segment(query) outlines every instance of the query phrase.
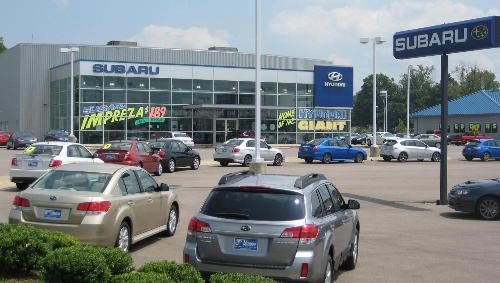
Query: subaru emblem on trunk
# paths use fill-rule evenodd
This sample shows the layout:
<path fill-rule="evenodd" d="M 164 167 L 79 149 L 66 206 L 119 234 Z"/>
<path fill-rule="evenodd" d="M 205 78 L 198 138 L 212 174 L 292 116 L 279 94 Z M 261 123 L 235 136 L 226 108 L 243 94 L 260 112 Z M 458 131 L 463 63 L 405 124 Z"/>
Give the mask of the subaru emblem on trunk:
<path fill-rule="evenodd" d="M 240 229 L 243 231 L 250 231 L 251 229 L 251 227 L 247 225 L 243 225 Z"/>
<path fill-rule="evenodd" d="M 51 196 L 48 198 L 52 201 L 58 200 L 57 199 L 57 197 L 55 196 Z"/>

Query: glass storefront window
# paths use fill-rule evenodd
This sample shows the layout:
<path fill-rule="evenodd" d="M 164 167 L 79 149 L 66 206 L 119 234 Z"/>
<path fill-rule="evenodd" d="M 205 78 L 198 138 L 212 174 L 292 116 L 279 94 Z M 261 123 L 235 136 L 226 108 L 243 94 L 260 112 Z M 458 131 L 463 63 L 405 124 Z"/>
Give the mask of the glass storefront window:
<path fill-rule="evenodd" d="M 277 121 L 275 120 L 263 120 L 261 126 L 262 131 L 275 132 L 277 129 Z"/>
<path fill-rule="evenodd" d="M 213 118 L 213 110 L 203 109 L 195 109 L 193 115 L 193 117 L 198 118 Z"/>
<path fill-rule="evenodd" d="M 156 91 L 151 91 L 150 94 L 150 103 L 153 104 L 171 104 L 171 97 L 170 92 Z"/>
<path fill-rule="evenodd" d="M 102 103 L 81 103 L 80 106 L 81 106 L 79 112 L 80 116 L 89 115 L 93 113 L 97 112 L 98 107 L 101 107 L 102 109 Z"/>
<path fill-rule="evenodd" d="M 255 94 L 255 82 L 249 81 L 240 81 L 239 84 L 239 92 L 242 93 L 250 93 Z"/>
<path fill-rule="evenodd" d="M 297 107 L 313 107 L 313 96 L 297 96 Z"/>
<path fill-rule="evenodd" d="M 104 93 L 104 101 L 106 102 L 125 103 L 126 99 L 126 94 L 125 90 L 105 90 Z"/>
<path fill-rule="evenodd" d="M 262 110 L 261 113 L 262 119 L 275 119 L 279 116 L 277 116 L 277 111 L 275 110 Z"/>
<path fill-rule="evenodd" d="M 311 84 L 297 84 L 297 95 L 312 95 L 313 93 L 313 85 Z"/>
<path fill-rule="evenodd" d="M 239 122 L 239 129 L 242 130 L 255 130 L 255 120 L 253 119 L 240 119 Z"/>
<path fill-rule="evenodd" d="M 238 113 L 237 110 L 228 109 L 226 110 L 216 110 L 216 118 L 236 118 L 238 117 Z"/>
<path fill-rule="evenodd" d="M 234 93 L 216 93 L 215 96 L 215 104 L 237 104 L 237 95 Z"/>
<path fill-rule="evenodd" d="M 277 92 L 277 83 L 273 82 L 262 82 L 261 85 L 261 90 L 262 94 L 276 94 Z"/>
<path fill-rule="evenodd" d="M 169 78 L 151 78 L 150 81 L 150 86 L 151 90 L 166 90 L 170 91 L 171 87 L 171 79 Z"/>
<path fill-rule="evenodd" d="M 127 93 L 127 103 L 149 103 L 149 93 L 146 91 L 132 91 L 128 90 Z"/>
<path fill-rule="evenodd" d="M 279 135 L 278 133 L 278 143 L 281 144 L 292 144 L 296 143 L 296 140 L 295 133 L 291 134 L 284 134 L 280 133 Z"/>
<path fill-rule="evenodd" d="M 102 131 L 81 131 L 80 133 L 81 139 L 81 143 L 88 144 L 101 144 L 103 139 L 103 135 Z"/>
<path fill-rule="evenodd" d="M 192 93 L 190 92 L 173 92 L 172 95 L 172 104 L 192 104 Z"/>
<path fill-rule="evenodd" d="M 248 95 L 240 94 L 239 99 L 239 104 L 248 105 L 254 105 L 255 103 L 255 95 L 253 94 Z"/>
<path fill-rule="evenodd" d="M 262 101 L 262 105 L 265 106 L 276 106 L 277 104 L 277 97 L 274 95 L 262 95 L 261 97 Z"/>
<path fill-rule="evenodd" d="M 308 142 L 313 140 L 314 138 L 314 133 L 298 133 L 297 136 L 297 143 L 300 144 L 306 144 Z"/>
<path fill-rule="evenodd" d="M 276 144 L 277 138 L 277 137 L 276 133 L 264 132 L 262 132 L 262 138 L 269 144 Z"/>
<path fill-rule="evenodd" d="M 296 120 L 291 120 L 280 120 L 278 123 L 278 131 L 281 132 L 296 132 Z"/>
<path fill-rule="evenodd" d="M 278 94 L 278 106 L 285 107 L 295 107 L 296 103 L 295 98 L 297 97 L 294 95 L 284 95 L 280 94 L 279 96 Z"/>
<path fill-rule="evenodd" d="M 193 139 L 195 144 L 209 144 L 213 143 L 213 133 L 211 132 L 195 132 L 193 135 Z"/>
<path fill-rule="evenodd" d="M 170 131 L 170 119 L 166 118 L 159 118 L 157 119 L 152 119 L 150 123 L 150 127 L 149 127 L 151 131 Z"/>
<path fill-rule="evenodd" d="M 213 90 L 213 81 L 211 80 L 195 80 L 197 79 L 193 80 L 193 91 L 202 92 L 202 91 L 207 92 L 212 92 Z"/>
<path fill-rule="evenodd" d="M 92 89 L 98 88 L 102 88 L 103 84 L 103 77 L 97 76 L 81 76 L 81 88 L 94 88 Z"/>
<path fill-rule="evenodd" d="M 191 117 L 192 113 L 192 111 L 188 109 L 185 109 L 181 106 L 172 106 L 171 117 Z"/>
<path fill-rule="evenodd" d="M 105 126 L 104 124 L 104 129 L 107 130 L 119 130 L 124 131 L 125 129 L 125 125 L 126 117 L 114 117 L 114 119 L 112 118 L 109 120 L 107 120 Z"/>
<path fill-rule="evenodd" d="M 193 130 L 196 131 L 212 131 L 213 129 L 213 120 L 211 119 L 198 119 L 198 117 L 196 115 L 193 120 Z"/>
<path fill-rule="evenodd" d="M 103 100 L 103 94 L 102 90 L 84 89 L 82 89 L 81 92 L 81 101 L 84 102 L 102 102 Z"/>
<path fill-rule="evenodd" d="M 192 119 L 190 118 L 183 118 L 179 119 L 177 118 L 173 118 L 171 123 L 171 127 L 172 131 L 191 131 L 191 126 L 192 128 L 191 122 L 192 124 Z"/>
<path fill-rule="evenodd" d="M 194 93 L 193 98 L 193 104 L 197 105 L 202 104 L 213 104 L 213 94 L 211 93 Z"/>
<path fill-rule="evenodd" d="M 127 88 L 130 89 L 143 89 L 148 90 L 149 88 L 149 80 L 148 78 L 136 77 L 128 77 L 127 80 Z"/>
<path fill-rule="evenodd" d="M 105 131 L 104 134 L 104 142 L 106 142 L 114 140 L 125 140 L 125 132 L 123 131 Z"/>
<path fill-rule="evenodd" d="M 294 83 L 279 83 L 278 86 L 278 93 L 281 94 L 295 94 L 296 92 L 296 84 Z"/>
<path fill-rule="evenodd" d="M 255 116 L 255 110 L 240 110 L 239 113 L 239 117 L 242 118 L 254 118 Z"/>
<path fill-rule="evenodd" d="M 172 79 L 172 90 L 177 91 L 192 91 L 192 80 L 190 79 Z"/>
<path fill-rule="evenodd" d="M 223 81 L 215 80 L 214 83 L 214 91 L 217 92 L 237 92 L 238 86 L 238 82 L 234 81 Z"/>
<path fill-rule="evenodd" d="M 149 138 L 149 133 L 144 131 L 129 131 L 127 134 L 127 139 L 139 139 L 137 138 L 148 140 Z"/>
<path fill-rule="evenodd" d="M 124 89 L 125 87 L 125 78 L 123 77 L 104 77 L 104 87 L 110 89 Z"/>
<path fill-rule="evenodd" d="M 130 131 L 148 131 L 149 129 L 149 122 L 146 117 L 146 119 L 139 118 L 136 118 L 132 119 L 128 119 L 127 122 L 127 130 Z"/>

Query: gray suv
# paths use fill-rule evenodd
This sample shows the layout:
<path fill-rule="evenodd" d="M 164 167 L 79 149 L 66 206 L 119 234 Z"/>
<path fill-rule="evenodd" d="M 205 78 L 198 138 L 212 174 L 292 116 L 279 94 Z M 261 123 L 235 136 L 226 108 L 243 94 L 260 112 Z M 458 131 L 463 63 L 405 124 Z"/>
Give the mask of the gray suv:
<path fill-rule="evenodd" d="M 311 174 L 303 176 L 271 175 L 254 174 L 248 171 L 225 174 L 220 180 L 218 185 L 211 191 L 199 213 L 190 220 L 183 258 L 185 263 L 191 264 L 203 273 L 224 272 L 238 272 L 272 277 L 279 280 L 295 280 L 309 282 L 333 282 L 335 270 L 339 268 L 354 269 L 357 261 L 360 225 L 356 210 L 360 206 L 357 201 L 351 200 L 346 204 L 337 188 L 321 174 Z"/>

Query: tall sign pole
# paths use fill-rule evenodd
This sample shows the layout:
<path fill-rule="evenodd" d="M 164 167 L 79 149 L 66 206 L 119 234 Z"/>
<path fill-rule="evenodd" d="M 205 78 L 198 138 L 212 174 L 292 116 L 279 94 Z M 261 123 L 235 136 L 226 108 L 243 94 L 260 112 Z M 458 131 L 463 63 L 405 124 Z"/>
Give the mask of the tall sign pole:
<path fill-rule="evenodd" d="M 448 58 L 447 54 L 442 54 L 441 57 L 441 123 L 441 149 L 440 172 L 440 195 L 439 204 L 444 205 L 448 204 L 447 197 L 447 148 L 448 140 L 447 142 L 448 130 Z"/>

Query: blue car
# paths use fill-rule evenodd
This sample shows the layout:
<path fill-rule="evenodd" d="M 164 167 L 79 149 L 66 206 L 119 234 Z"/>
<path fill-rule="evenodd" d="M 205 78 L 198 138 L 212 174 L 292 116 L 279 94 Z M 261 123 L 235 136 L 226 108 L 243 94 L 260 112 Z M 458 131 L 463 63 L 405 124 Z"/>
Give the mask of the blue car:
<path fill-rule="evenodd" d="M 469 142 L 464 148 L 462 154 L 469 162 L 475 158 L 479 158 L 484 161 L 487 161 L 491 159 L 500 159 L 500 141 L 493 139 L 483 139 L 479 140 L 474 140 Z"/>
<path fill-rule="evenodd" d="M 345 140 L 336 138 L 323 138 L 321 139 L 316 139 L 306 144 L 302 144 L 299 149 L 298 158 L 304 159 L 306 163 L 311 163 L 315 160 L 321 161 L 324 163 L 329 163 L 333 161 L 340 161 L 351 160 L 357 163 L 361 163 L 367 159 L 367 153 L 362 149 L 353 147 L 346 142 Z"/>

